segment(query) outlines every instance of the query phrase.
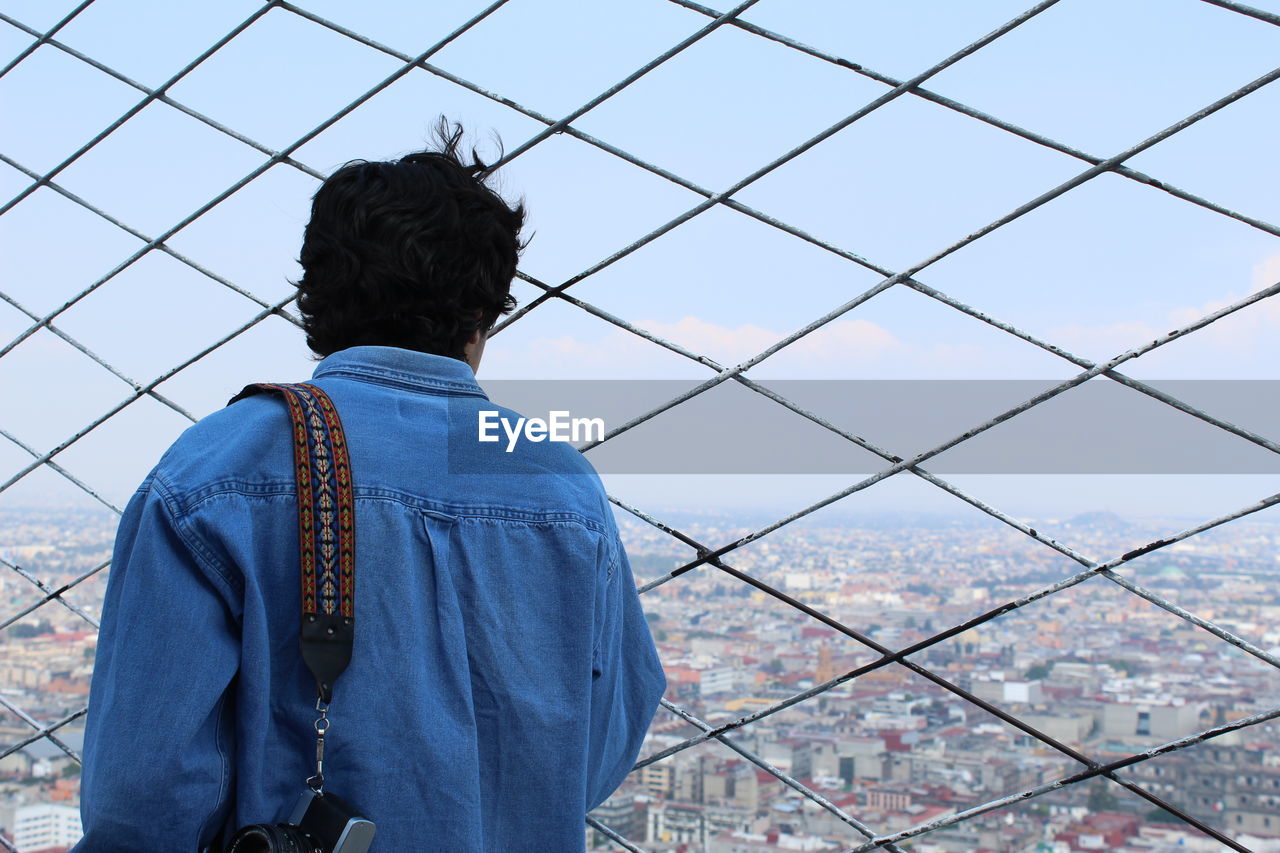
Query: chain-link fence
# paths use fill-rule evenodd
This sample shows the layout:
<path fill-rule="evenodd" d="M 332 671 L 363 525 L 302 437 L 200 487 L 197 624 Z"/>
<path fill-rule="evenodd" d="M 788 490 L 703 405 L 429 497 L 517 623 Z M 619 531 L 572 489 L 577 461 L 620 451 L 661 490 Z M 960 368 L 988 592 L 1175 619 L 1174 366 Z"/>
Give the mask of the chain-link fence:
<path fill-rule="evenodd" d="M 1141 154 L 1276 81 L 1280 67 L 1221 94 L 1168 126 L 1109 154 L 1093 154 L 932 91 L 930 80 L 1068 0 L 1042 1 L 910 77 L 900 79 L 862 64 L 863 57 L 835 55 L 748 20 L 757 0 L 720 10 L 687 0 L 655 0 L 649 5 L 682 12 L 686 34 L 610 86 L 594 80 L 595 94 L 569 111 L 548 115 L 436 64 L 437 56 L 459 41 L 484 38 L 484 23 L 511 6 L 538 6 L 531 0 L 501 0 L 457 19 L 413 51 L 389 46 L 314 10 L 323 4 L 271 1 L 257 7 L 159 85 L 146 85 L 61 37 L 96 7 L 99 23 L 113 12 L 109 0 L 84 0 L 51 25 L 31 26 L 23 13 L 0 13 L 17 51 L 0 71 L 15 87 L 32 85 L 24 70 L 57 59 L 132 90 L 131 104 L 99 128 L 69 128 L 65 154 L 43 166 L 0 151 L 7 186 L 0 216 L 14 218 L 37 202 L 93 217 L 133 238 L 120 260 L 82 278 L 71 292 L 33 301 L 19 296 L 29 286 L 9 281 L 0 292 L 10 323 L 22 329 L 0 348 L 0 362 L 31 370 L 23 356 L 55 338 L 95 371 L 86 382 L 124 383 L 125 397 L 84 395 L 69 388 L 49 388 L 47 396 L 85 396 L 65 417 L 93 408 L 69 432 L 33 437 L 11 423 L 0 423 L 0 432 L 12 453 L 0 490 L 12 493 L 36 476 L 60 478 L 117 514 L 119 503 L 73 465 L 75 449 L 118 423 L 131 430 L 139 418 L 164 420 L 170 431 L 204 413 L 167 392 L 174 380 L 268 323 L 295 323 L 291 294 L 249 284 L 225 270 L 219 255 L 183 250 L 181 235 L 251 185 L 279 179 L 282 168 L 319 180 L 322 172 L 300 159 L 299 151 L 411 75 L 426 75 L 542 127 L 511 146 L 498 165 L 529 158 L 553 140 L 567 138 L 685 191 L 694 200 L 661 224 L 569 276 L 547 281 L 521 271 L 519 278 L 532 296 L 496 330 L 501 333 L 548 305 L 570 306 L 701 367 L 706 378 L 679 396 L 608 432 L 605 442 L 723 383 L 736 383 L 884 460 L 882 469 L 802 509 L 727 542 L 706 542 L 619 498 L 616 506 L 693 550 L 697 556 L 643 584 L 645 594 L 713 571 L 803 614 L 872 656 L 869 661 L 724 723 L 707 720 L 666 699 L 658 715 L 689 725 L 694 733 L 641 759 L 637 771 L 713 742 L 766 773 L 848 828 L 847 851 L 903 850 L 913 839 L 1002 808 L 1097 779 L 1109 780 L 1232 850 L 1248 850 L 1229 830 L 1193 816 L 1132 772 L 1146 762 L 1280 717 L 1280 708 L 1261 710 L 1121 758 L 1093 756 L 922 664 L 924 653 L 978 627 L 1099 577 L 1274 668 L 1280 657 L 1253 641 L 1125 575 L 1126 563 L 1276 505 L 1280 494 L 1265 497 L 1120 555 L 1090 556 L 928 470 L 934 457 L 1096 377 L 1104 377 L 1276 454 L 1277 443 L 1122 372 L 1127 363 L 1275 296 L 1280 283 L 1271 283 L 1105 360 L 1087 359 L 932 286 L 920 277 L 933 265 L 1027 214 L 1106 175 L 1138 185 L 1276 238 L 1280 227 L 1163 181 L 1127 164 Z M 895 476 L 923 480 L 1079 567 L 1075 572 L 900 649 L 881 643 L 867 627 L 850 624 L 733 564 L 735 552 L 845 498 Z M 868 259 L 862 246 L 833 243 L 742 200 L 745 190 L 857 123 L 898 101 L 918 101 L 1000 132 L 1019 144 L 1055 152 L 1075 164 L 1071 176 L 942 248 L 892 268 Z M 857 806 L 846 806 L 768 760 L 737 737 L 748 727 L 887 668 L 898 668 L 1012 728 L 1031 745 L 1077 765 L 1057 778 L 892 832 L 862 821 Z M 781 395 L 749 374 L 760 363 L 890 290 L 908 289 L 1068 364 L 1070 376 L 923 452 L 904 458 Z M 575 287 L 714 208 L 733 213 L 872 274 L 876 282 L 745 360 L 730 365 L 652 332 L 578 296 Z M 582 118 L 655 71 L 723 31 L 784 52 L 789 57 L 880 88 L 877 97 L 844 106 L 838 120 L 716 191 L 627 150 L 627 139 L 602 139 L 583 130 Z M 379 58 L 382 78 L 287 144 L 265 144 L 183 99 L 178 85 L 234 41 L 287 22 Z M 158 104 L 228 141 L 250 168 L 200 203 L 160 225 L 134 223 L 109 200 L 97 203 L 71 189 L 65 175 Z M 157 374 L 139 374 L 112 364 L 66 322 L 84 302 L 159 254 L 176 270 L 233 294 L 242 316 L 200 347 Z M 14 556 L 0 562 L 22 591 L 0 623 L 7 630 L 64 607 L 96 631 L 94 616 L 75 603 L 75 591 L 101 579 L 109 564 L 101 562 L 54 586 Z M 56 718 L 40 718 L 2 690 L 0 703 L 26 734 L 6 738 L 0 759 L 43 741 L 79 761 L 76 749 L 61 735 L 86 714 L 82 702 Z M 1280 15 L 1227 0 L 1186 0 L 1261 29 L 1280 27 Z M 587 823 L 612 843 L 631 851 L 643 848 L 594 816 Z M 608 187 L 596 187 L 602 205 L 624 205 Z M 161 310 L 146 300 L 149 324 L 162 322 Z M 288 379 L 254 374 L 240 379 Z M 138 415 L 138 401 L 155 403 Z"/>

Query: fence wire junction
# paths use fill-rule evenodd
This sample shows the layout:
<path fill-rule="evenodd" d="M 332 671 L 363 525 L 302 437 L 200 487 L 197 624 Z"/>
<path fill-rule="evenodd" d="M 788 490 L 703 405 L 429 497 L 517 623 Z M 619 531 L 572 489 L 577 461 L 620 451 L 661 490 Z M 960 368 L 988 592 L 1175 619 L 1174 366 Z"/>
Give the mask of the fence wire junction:
<path fill-rule="evenodd" d="M 517 159 L 557 134 L 566 135 L 702 197 L 698 204 L 561 282 L 544 282 L 522 271 L 517 275 L 540 293 L 498 326 L 496 334 L 543 305 L 558 300 L 710 370 L 710 377 L 683 394 L 608 432 L 605 442 L 726 381 L 738 383 L 885 460 L 881 471 L 727 544 L 706 543 L 615 497 L 615 505 L 694 550 L 698 557 L 641 587 L 644 594 L 707 566 L 807 615 L 879 657 L 871 662 L 726 724 L 715 725 L 664 699 L 664 710 L 694 727 L 698 734 L 640 760 L 637 769 L 714 740 L 849 826 L 848 853 L 879 849 L 902 852 L 901 843 L 992 811 L 1098 777 L 1108 779 L 1234 851 L 1250 849 L 1122 774 L 1139 763 L 1280 717 L 1280 707 L 1196 733 L 1114 761 L 1101 762 L 945 678 L 912 658 L 935 645 L 1098 576 L 1279 670 L 1278 656 L 1120 573 L 1127 562 L 1278 504 L 1280 495 L 1273 495 L 1118 556 L 1098 560 L 1057 541 L 924 468 L 931 458 L 1095 377 L 1103 376 L 1276 454 L 1280 445 L 1120 372 L 1123 364 L 1279 293 L 1280 281 L 1101 363 L 1082 357 L 932 287 L 917 277 L 930 266 L 1037 208 L 1104 174 L 1116 175 L 1280 238 L 1280 226 L 1201 197 L 1126 165 L 1132 158 L 1278 79 L 1279 67 L 1111 156 L 1099 157 L 926 89 L 928 80 L 1064 0 L 1045 0 L 914 76 L 901 80 L 754 24 L 742 18 L 759 0 L 746 0 L 724 12 L 689 0 L 664 0 L 707 19 L 696 31 L 567 114 L 551 117 L 434 65 L 432 57 L 513 0 L 497 0 L 416 56 L 396 50 L 287 0 L 267 1 L 158 87 L 149 87 L 57 39 L 59 32 L 96 1 L 85 0 L 45 32 L 1 12 L 0 20 L 30 37 L 32 42 L 0 70 L 3 78 L 40 49 L 55 49 L 138 91 L 139 101 L 56 165 L 42 173 L 0 151 L 0 160 L 31 182 L 0 206 L 0 217 L 44 187 L 142 242 L 137 250 L 50 312 L 41 315 L 1 289 L 0 298 L 32 324 L 0 349 L 0 359 L 43 329 L 56 336 L 132 389 L 126 397 L 47 450 L 31 446 L 0 424 L 0 435 L 31 459 L 0 485 L 0 494 L 39 469 L 48 468 L 118 515 L 121 508 L 57 461 L 60 454 L 144 396 L 194 423 L 197 416 L 158 390 L 165 381 L 274 315 L 297 325 L 290 297 L 270 302 L 170 246 L 167 241 L 276 165 L 284 164 L 318 180 L 324 175 L 293 157 L 296 151 L 417 68 L 543 124 L 543 129 L 513 148 L 494 168 Z M 1080 566 L 1077 573 L 897 650 L 733 565 L 728 558 L 742 547 L 891 476 L 904 473 L 935 486 Z M 895 271 L 735 199 L 739 192 L 880 108 L 902 97 L 918 98 L 1081 162 L 1078 174 L 915 263 Z M 735 740 L 735 731 L 895 663 L 1080 765 L 1075 773 L 904 830 L 883 834 Z M 768 358 L 895 286 L 908 288 L 1072 364 L 1077 374 L 916 456 L 904 458 L 843 428 L 748 377 L 749 370 Z M 883 94 L 720 191 L 712 190 L 575 127 L 576 120 L 720 28 L 731 27 L 884 86 Z M 571 288 L 717 205 L 736 212 L 874 273 L 879 282 L 739 364 L 727 365 L 661 337 L 574 295 Z M 167 94 L 172 87 L 242 33 L 278 9 L 398 61 L 397 70 L 285 147 L 278 150 L 253 139 Z M 57 179 L 68 168 L 153 102 L 166 105 L 262 155 L 259 165 L 159 234 L 147 234 L 67 189 Z M 256 305 L 254 317 L 151 379 L 128 376 L 56 323 L 64 313 L 153 251 L 165 255 Z M 96 630 L 97 621 L 63 595 L 109 567 L 105 562 L 54 588 L 18 563 L 0 559 L 0 566 L 38 589 L 39 599 L 0 621 L 3 630 L 52 603 L 65 608 Z M 83 707 L 53 721 L 39 721 L 0 692 L 0 705 L 31 729 L 28 736 L 0 750 L 0 759 L 44 739 L 78 762 L 80 759 L 58 731 L 85 716 Z M 1228 0 L 1198 0 L 1265 25 L 1280 26 L 1280 16 Z M 642 849 L 592 816 L 587 823 L 626 851 Z"/>

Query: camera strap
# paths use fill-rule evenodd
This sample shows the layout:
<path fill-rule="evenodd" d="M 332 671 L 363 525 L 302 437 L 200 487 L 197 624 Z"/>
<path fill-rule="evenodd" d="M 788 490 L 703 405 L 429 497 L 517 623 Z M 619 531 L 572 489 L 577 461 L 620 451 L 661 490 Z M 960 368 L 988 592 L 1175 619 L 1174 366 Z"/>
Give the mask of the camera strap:
<path fill-rule="evenodd" d="M 300 645 L 303 661 L 317 682 L 315 772 L 305 783 L 318 795 L 324 790 L 323 764 L 325 740 L 330 723 L 327 713 L 335 682 L 348 666 L 353 652 L 355 604 L 355 511 L 350 462 L 345 435 L 336 409 L 326 393 L 311 383 L 282 384 L 258 383 L 246 386 L 230 403 L 262 392 L 278 394 L 284 398 L 291 419 L 298 519 L 301 589 Z"/>
<path fill-rule="evenodd" d="M 303 661 L 316 680 L 320 718 L 316 725 L 318 735 L 317 764 L 322 760 L 323 734 L 329 722 L 323 715 L 332 699 L 334 682 L 347 668 L 353 651 L 355 604 L 355 514 L 350 462 L 344 431 L 337 412 L 326 392 L 309 383 L 284 384 L 258 383 L 245 387 L 230 403 L 262 392 L 282 395 L 287 405 L 292 425 L 301 569 L 301 620 L 300 639 Z"/>

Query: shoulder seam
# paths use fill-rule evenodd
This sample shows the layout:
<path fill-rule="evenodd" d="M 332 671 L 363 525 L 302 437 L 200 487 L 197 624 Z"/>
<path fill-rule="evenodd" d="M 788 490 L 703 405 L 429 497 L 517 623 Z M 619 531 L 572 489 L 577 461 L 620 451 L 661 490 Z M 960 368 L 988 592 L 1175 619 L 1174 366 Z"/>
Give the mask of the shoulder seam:
<path fill-rule="evenodd" d="M 242 582 L 238 580 L 233 572 L 229 571 L 196 533 L 188 527 L 187 521 L 191 507 L 182 506 L 172 488 L 158 471 L 152 475 L 153 485 L 172 524 L 174 530 L 209 576 L 211 580 L 216 579 L 226 592 L 237 597 L 242 591 Z"/>
<path fill-rule="evenodd" d="M 623 548 L 621 541 L 615 537 L 604 536 L 606 546 L 611 550 L 611 557 L 608 563 L 604 584 L 606 591 L 606 602 L 608 598 L 608 590 L 614 585 L 614 579 L 618 574 L 615 570 L 620 562 Z M 604 639 L 603 622 L 598 628 L 593 644 L 592 657 L 593 662 L 598 659 L 601 645 Z"/>

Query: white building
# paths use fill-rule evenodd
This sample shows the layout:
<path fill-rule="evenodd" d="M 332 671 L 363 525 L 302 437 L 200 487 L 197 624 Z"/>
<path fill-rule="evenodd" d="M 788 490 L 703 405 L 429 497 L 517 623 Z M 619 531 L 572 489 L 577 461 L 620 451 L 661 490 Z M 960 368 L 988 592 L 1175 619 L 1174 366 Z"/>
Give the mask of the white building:
<path fill-rule="evenodd" d="M 717 666 L 700 670 L 699 694 L 704 697 L 713 696 L 729 692 L 735 692 L 740 689 L 742 682 L 742 674 L 738 669 L 728 666 Z"/>
<path fill-rule="evenodd" d="M 83 834 L 79 810 L 71 807 L 46 804 L 19 807 L 15 812 L 13 840 L 18 853 L 39 853 L 67 850 L 81 839 Z"/>

